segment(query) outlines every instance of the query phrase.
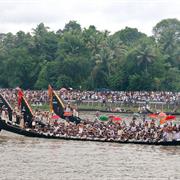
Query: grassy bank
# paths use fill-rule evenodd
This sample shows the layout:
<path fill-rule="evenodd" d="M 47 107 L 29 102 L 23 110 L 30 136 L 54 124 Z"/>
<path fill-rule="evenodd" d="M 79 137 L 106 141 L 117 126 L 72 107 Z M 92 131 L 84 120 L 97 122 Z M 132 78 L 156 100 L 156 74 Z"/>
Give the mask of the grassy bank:
<path fill-rule="evenodd" d="M 138 112 L 139 110 L 139 106 L 131 104 L 132 105 L 119 105 L 115 104 L 107 105 L 99 103 L 83 103 L 79 104 L 72 104 L 72 106 L 77 106 L 78 110 L 86 110 L 103 111 L 113 111 L 117 108 L 121 109 L 124 112 Z M 154 112 L 159 111 L 169 112 L 173 112 L 173 108 L 169 108 L 169 106 L 159 106 L 155 105 L 157 106 L 152 106 L 151 109 Z M 38 109 L 46 111 L 50 110 L 49 109 L 49 105 L 47 104 L 45 104 L 41 106 L 32 106 L 33 110 Z M 178 108 L 176 112 L 179 113 L 180 113 L 180 108 Z"/>

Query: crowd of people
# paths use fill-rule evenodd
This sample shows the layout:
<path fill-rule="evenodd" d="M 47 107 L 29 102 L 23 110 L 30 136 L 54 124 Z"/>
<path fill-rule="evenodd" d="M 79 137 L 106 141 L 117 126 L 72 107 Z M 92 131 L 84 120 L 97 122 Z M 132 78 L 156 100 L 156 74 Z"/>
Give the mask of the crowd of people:
<path fill-rule="evenodd" d="M 103 91 L 99 92 L 95 91 L 89 91 L 69 90 L 65 90 L 63 87 L 63 91 L 59 90 L 58 89 L 57 93 L 63 100 L 68 101 L 74 101 L 78 103 L 85 102 L 83 101 L 89 102 L 87 101 L 97 102 L 108 103 L 106 102 L 112 103 L 121 102 L 125 104 L 129 103 L 144 102 L 159 102 L 164 103 L 175 104 L 180 103 L 180 92 L 155 92 L 137 91 L 133 92 L 117 91 Z M 25 90 L 24 93 L 27 100 L 30 104 L 36 105 L 40 105 L 48 103 L 48 95 L 47 91 L 41 90 Z M 4 95 L 12 104 L 14 104 L 16 99 L 16 89 L 0 89 L 0 93 Z"/>

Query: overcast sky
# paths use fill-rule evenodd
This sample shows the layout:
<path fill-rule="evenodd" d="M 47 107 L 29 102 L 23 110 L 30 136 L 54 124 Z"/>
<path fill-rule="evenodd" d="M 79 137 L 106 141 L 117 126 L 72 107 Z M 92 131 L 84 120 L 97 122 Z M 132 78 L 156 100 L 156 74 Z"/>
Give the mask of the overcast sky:
<path fill-rule="evenodd" d="M 66 23 L 67 23 L 71 20 L 75 20 L 83 27 L 89 27 L 89 25 L 95 25 L 98 30 L 107 30 L 113 33 L 128 26 L 131 27 L 136 27 L 140 31 L 145 33 L 151 35 L 152 28 L 157 24 L 160 20 L 168 18 L 176 18 L 180 20 L 180 0 L 0 0 L 0 33 L 4 33 L 11 32 L 15 33 L 20 30 L 27 32 L 31 32 L 34 27 L 35 29 L 37 25 L 42 22 L 52 30 L 56 31 L 59 29 L 63 29 Z"/>

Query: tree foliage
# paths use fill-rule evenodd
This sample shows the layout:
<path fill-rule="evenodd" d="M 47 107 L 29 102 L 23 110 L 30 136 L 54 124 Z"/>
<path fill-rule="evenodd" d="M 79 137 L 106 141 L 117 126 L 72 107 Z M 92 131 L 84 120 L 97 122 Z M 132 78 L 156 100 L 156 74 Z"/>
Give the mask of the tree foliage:
<path fill-rule="evenodd" d="M 92 25 L 87 28 L 82 29 L 80 24 L 75 21 L 69 21 L 62 30 L 60 29 L 56 32 L 52 31 L 41 22 L 31 33 L 27 33 L 20 31 L 15 34 L 10 33 L 4 34 L 0 33 L 0 87 L 15 87 L 20 86 L 25 89 L 46 89 L 48 84 L 52 84 L 54 88 L 69 87 L 85 89 L 107 88 L 115 90 L 163 90 L 180 91 L 179 81 L 180 77 L 180 21 L 176 19 L 165 19 L 156 24 L 153 29 L 153 36 L 150 37 L 145 34 L 138 31 L 138 29 L 128 27 L 112 34 L 107 31 L 99 31 Z"/>

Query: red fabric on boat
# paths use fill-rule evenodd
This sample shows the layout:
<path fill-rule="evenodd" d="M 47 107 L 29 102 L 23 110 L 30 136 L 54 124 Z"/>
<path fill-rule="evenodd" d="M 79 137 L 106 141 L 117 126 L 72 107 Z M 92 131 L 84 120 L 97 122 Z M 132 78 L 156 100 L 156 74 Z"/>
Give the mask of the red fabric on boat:
<path fill-rule="evenodd" d="M 50 118 L 54 119 L 58 119 L 61 118 L 57 115 L 54 115 Z"/>
<path fill-rule="evenodd" d="M 20 108 L 22 100 L 23 94 L 23 92 L 19 87 L 18 92 L 18 108 Z"/>
<path fill-rule="evenodd" d="M 168 115 L 165 120 L 167 121 L 168 120 L 172 120 L 176 119 L 176 116 L 170 115 Z"/>
<path fill-rule="evenodd" d="M 148 114 L 148 117 L 153 118 L 157 118 L 159 116 L 156 114 Z"/>

